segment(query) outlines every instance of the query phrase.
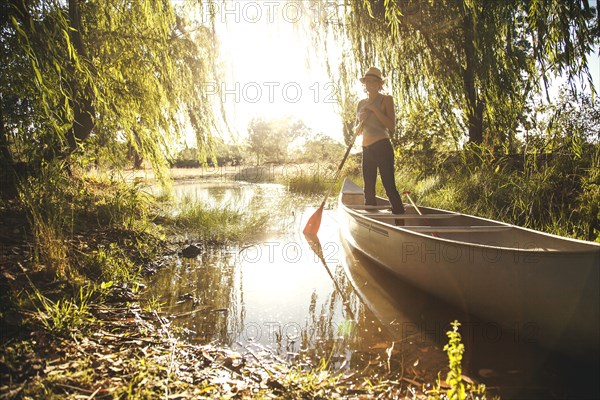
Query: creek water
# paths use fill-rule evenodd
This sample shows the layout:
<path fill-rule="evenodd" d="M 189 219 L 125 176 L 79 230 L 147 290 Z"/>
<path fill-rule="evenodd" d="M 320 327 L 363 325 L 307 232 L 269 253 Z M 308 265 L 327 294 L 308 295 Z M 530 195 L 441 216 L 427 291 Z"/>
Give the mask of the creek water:
<path fill-rule="evenodd" d="M 216 247 L 203 247 L 200 255 L 194 259 L 175 257 L 154 277 L 145 295 L 162 302 L 161 312 L 191 342 L 225 345 L 242 352 L 257 351 L 300 366 L 316 366 L 322 358 L 328 360 L 332 369 L 346 373 L 375 373 L 397 371 L 408 381 L 434 383 L 440 370 L 445 378 L 448 361 L 443 349 L 451 322 L 457 320 L 461 322 L 460 332 L 466 349 L 463 360 L 463 373 L 477 382 L 485 383 L 491 393 L 514 399 L 598 398 L 597 362 L 570 360 L 538 347 L 535 342 L 535 331 L 521 328 L 511 330 L 464 313 L 404 283 L 350 247 L 339 234 L 335 209 L 325 209 L 319 232 L 322 257 L 318 257 L 301 232 L 320 199 L 289 193 L 285 187 L 276 184 L 202 180 L 195 182 L 177 182 L 174 189 L 176 197 L 199 201 L 210 207 L 234 209 L 269 214 L 269 223 L 248 242 Z M 183 239 L 193 243 L 195 238 L 182 232 Z"/>

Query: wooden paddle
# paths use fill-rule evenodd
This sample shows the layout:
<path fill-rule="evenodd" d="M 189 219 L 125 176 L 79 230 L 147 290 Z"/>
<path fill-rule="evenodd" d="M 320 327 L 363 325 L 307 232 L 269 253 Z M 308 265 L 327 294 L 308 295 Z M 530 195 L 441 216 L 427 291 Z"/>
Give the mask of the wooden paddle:
<path fill-rule="evenodd" d="M 406 191 L 402 193 L 405 195 L 406 195 L 412 205 L 420 216 L 424 215 L 422 213 L 416 204 L 413 200 L 410 195 L 411 192 L 407 191 Z M 440 237 L 434 232 L 430 234 L 435 237 Z M 431 224 L 428 219 L 424 219 L 426 223 L 431 225 Z"/>
<path fill-rule="evenodd" d="M 364 119 L 358 126 L 354 135 L 337 170 L 332 183 L 329 187 L 323 200 L 319 207 L 315 212 L 309 219 L 303 231 L 304 235 L 316 235 L 320 227 L 322 216 L 323 210 L 330 193 L 334 186 L 341 172 L 343 166 L 353 146 L 357 136 L 359 135 L 363 127 Z"/>

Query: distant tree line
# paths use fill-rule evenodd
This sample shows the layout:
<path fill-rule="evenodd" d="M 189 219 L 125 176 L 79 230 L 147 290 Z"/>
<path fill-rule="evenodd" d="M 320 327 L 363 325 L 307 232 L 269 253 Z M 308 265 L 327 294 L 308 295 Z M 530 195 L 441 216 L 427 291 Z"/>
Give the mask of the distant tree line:
<path fill-rule="evenodd" d="M 223 140 L 216 139 L 216 160 L 209 160 L 206 164 L 210 166 L 221 165 L 259 165 L 267 163 L 274 163 L 279 164 L 293 162 L 303 163 L 314 162 L 328 162 L 340 159 L 344 151 L 344 145 L 322 133 L 316 133 L 306 126 L 303 121 L 288 116 L 284 117 L 267 119 L 262 117 L 255 117 L 249 122 L 247 136 L 244 140 L 239 143 L 226 144 Z M 179 167 L 199 167 L 204 165 L 198 161 L 196 148 L 185 148 L 179 152 L 173 165 Z"/>

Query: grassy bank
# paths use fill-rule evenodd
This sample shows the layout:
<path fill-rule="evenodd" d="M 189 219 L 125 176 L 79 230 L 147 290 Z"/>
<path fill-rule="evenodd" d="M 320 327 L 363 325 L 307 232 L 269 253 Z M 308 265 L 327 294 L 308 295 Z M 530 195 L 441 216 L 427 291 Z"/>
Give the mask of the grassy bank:
<path fill-rule="evenodd" d="M 264 224 L 264 218 L 247 218 L 241 211 L 203 209 L 200 205 L 189 201 L 175 204 L 156 199 L 139 184 L 83 175 L 70 177 L 48 166 L 38 175 L 22 181 L 18 198 L 4 199 L 0 205 L 1 222 L 0 249 L 2 272 L 0 283 L 0 318 L 3 344 L 0 356 L 0 398 L 59 398 L 85 396 L 151 398 L 162 395 L 163 385 L 147 386 L 146 380 L 174 379 L 164 361 L 170 354 L 164 336 L 171 337 L 155 313 L 157 304 L 141 300 L 145 277 L 161 267 L 163 258 L 182 249 L 170 239 L 183 229 L 197 242 L 216 244 L 234 240 L 246 240 L 249 233 Z M 143 354 L 138 351 L 141 344 L 152 345 Z"/>
<path fill-rule="evenodd" d="M 408 157 L 400 157 L 397 181 L 399 188 L 413 192 L 414 200 L 424 205 L 473 214 L 559 235 L 591 241 L 600 241 L 600 148 L 591 146 L 583 150 L 585 154 L 570 152 L 547 154 L 530 154 L 514 156 L 496 155 L 475 149 L 433 164 L 427 172 L 418 171 L 411 167 Z M 383 193 L 382 187 L 378 192 Z"/>

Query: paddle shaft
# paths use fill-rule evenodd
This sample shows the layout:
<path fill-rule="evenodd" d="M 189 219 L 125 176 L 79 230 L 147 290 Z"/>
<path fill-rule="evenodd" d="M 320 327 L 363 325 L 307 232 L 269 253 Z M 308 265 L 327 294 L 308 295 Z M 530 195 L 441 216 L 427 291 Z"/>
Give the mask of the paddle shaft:
<path fill-rule="evenodd" d="M 410 202 L 420 216 L 424 215 L 422 213 L 416 204 L 413 200 L 410 195 L 410 192 L 406 191 L 407 192 L 403 192 L 408 198 Z M 432 236 L 436 237 L 440 237 L 435 232 L 431 232 Z M 424 220 L 427 222 L 425 223 L 430 224 L 429 220 L 427 219 Z"/>
<path fill-rule="evenodd" d="M 358 125 L 358 126 L 354 135 L 337 170 L 335 175 L 333 181 L 329 187 L 323 200 L 319 207 L 313 215 L 309 218 L 303 231 L 304 235 L 309 234 L 316 235 L 320 227 L 320 225 L 324 207 L 329 196 L 341 172 L 343 166 L 353 146 L 357 136 L 361 132 L 364 120 Z"/>
<path fill-rule="evenodd" d="M 345 307 L 352 320 L 356 321 L 354 314 L 342 290 L 341 290 L 324 257 L 322 247 L 320 241 L 316 235 L 306 234 L 305 237 L 310 247 L 320 260 L 323 266 L 324 266 L 334 285 L 335 290 L 337 291 L 340 296 Z"/>
<path fill-rule="evenodd" d="M 358 126 L 349 146 L 348 146 L 344 155 L 339 165 L 335 175 L 332 183 L 329 187 L 323 200 L 319 208 L 323 208 L 327 200 L 330 195 L 337 180 L 338 179 L 344 164 L 347 159 L 356 139 L 362 130 L 364 119 Z"/>

